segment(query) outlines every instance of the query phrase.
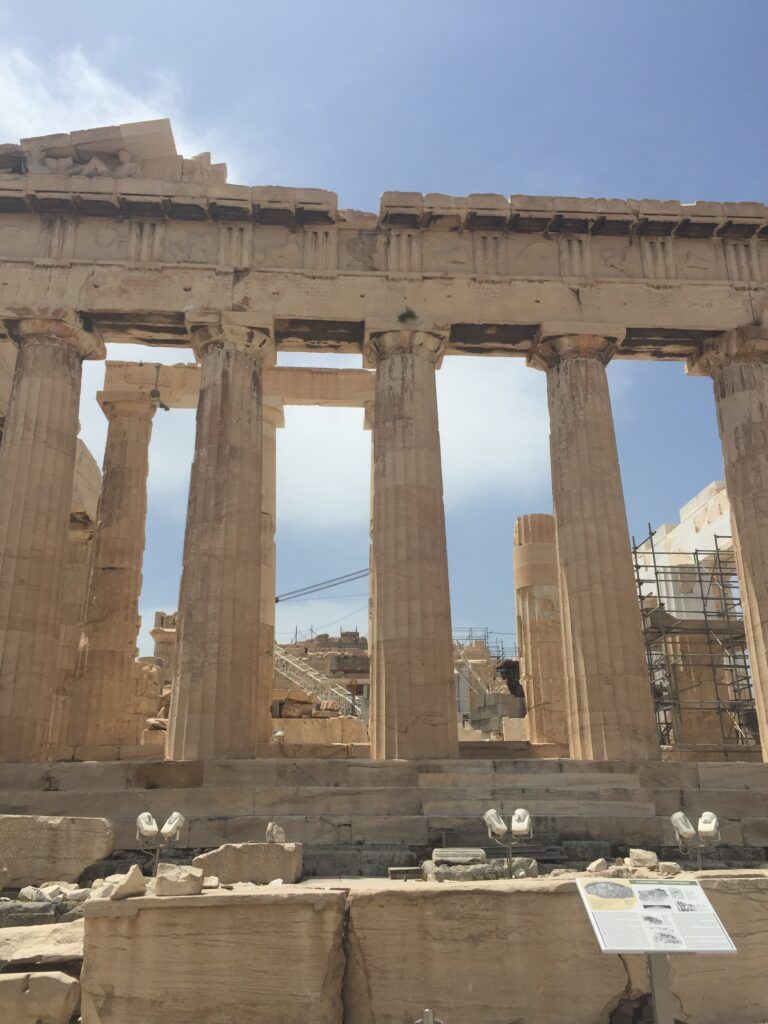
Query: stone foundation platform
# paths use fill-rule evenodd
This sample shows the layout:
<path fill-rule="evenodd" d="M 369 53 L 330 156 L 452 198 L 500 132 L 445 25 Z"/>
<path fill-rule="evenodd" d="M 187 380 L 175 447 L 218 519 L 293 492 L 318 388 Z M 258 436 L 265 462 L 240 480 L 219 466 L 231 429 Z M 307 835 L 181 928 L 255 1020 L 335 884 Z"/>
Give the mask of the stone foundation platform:
<path fill-rule="evenodd" d="M 181 847 L 198 850 L 230 842 L 262 840 L 270 819 L 284 826 L 288 841 L 305 843 L 305 872 L 319 876 L 384 876 L 389 866 L 415 864 L 439 845 L 487 846 L 493 852 L 480 816 L 491 806 L 507 816 L 522 805 L 533 815 L 534 839 L 519 851 L 553 862 L 576 862 L 624 851 L 629 844 L 655 849 L 669 859 L 680 859 L 668 816 L 681 808 L 693 820 L 704 810 L 716 811 L 722 822 L 722 844 L 715 856 L 722 864 L 764 864 L 768 838 L 768 764 L 738 764 L 639 762 L 583 762 L 566 759 L 410 761 L 273 758 L 195 762 L 54 763 L 43 766 L 0 764 L 0 812 L 108 818 L 115 827 L 115 849 L 136 850 L 135 818 L 148 809 L 160 820 L 177 809 L 189 819 Z"/>
<path fill-rule="evenodd" d="M 444 883 L 349 881 L 211 892 L 196 897 L 141 897 L 117 903 L 98 899 L 86 904 L 82 1001 L 82 1024 L 194 1024 L 198 1022 L 301 1021 L 305 1024 L 403 1024 L 417 1020 L 428 1006 L 445 1024 L 554 1024 L 599 1024 L 632 1019 L 650 1002 L 645 957 L 601 954 L 573 881 L 532 880 L 476 883 Z M 736 954 L 680 955 L 669 958 L 675 1017 L 692 1024 L 763 1024 L 768 1003 L 768 877 L 706 877 L 701 882 L 737 947 Z"/>

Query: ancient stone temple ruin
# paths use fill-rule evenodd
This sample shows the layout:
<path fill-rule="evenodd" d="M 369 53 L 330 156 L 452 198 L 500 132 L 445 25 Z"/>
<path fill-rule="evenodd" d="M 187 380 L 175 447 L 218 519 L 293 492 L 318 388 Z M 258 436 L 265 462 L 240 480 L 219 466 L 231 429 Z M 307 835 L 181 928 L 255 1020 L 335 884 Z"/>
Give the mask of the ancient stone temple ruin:
<path fill-rule="evenodd" d="M 169 122 L 162 120 L 22 140 L 0 147 L 0 866 L 0 1008 L 13 1007 L 11 1020 L 93 1024 L 288 1021 L 377 1024 L 438 1020 L 448 1024 L 641 1021 L 651 995 L 643 959 L 599 952 L 573 881 L 588 866 L 593 875 L 700 878 L 737 947 L 737 955 L 670 960 L 678 1016 L 691 1024 L 759 1024 L 768 1018 L 768 872 L 768 305 L 768 209 L 760 204 L 385 192 L 378 214 L 342 209 L 331 191 L 228 184 L 225 165 L 177 154 Z M 509 522 L 520 651 L 498 659 L 482 640 L 458 644 L 452 636 L 436 383 L 442 361 L 468 355 L 520 359 L 547 379 L 554 506 Z M 276 435 L 291 404 L 361 408 L 372 445 L 368 634 L 275 645 Z M 636 544 L 628 532 L 606 369 L 612 359 L 670 361 L 713 380 L 726 480 L 671 526 Z M 157 612 L 154 657 L 137 657 L 152 420 L 159 407 L 197 411 L 178 607 Z M 77 433 L 83 361 L 107 360 L 98 401 L 109 425 L 101 475 Z M 492 807 L 505 817 L 524 807 L 533 823 L 515 858 L 499 850 L 482 817 Z M 669 817 L 716 811 L 720 830 L 698 864 Z M 359 353 L 358 370 L 277 366 L 278 351 Z M 121 342 L 146 345 L 144 362 L 120 360 Z M 179 348 L 177 365 L 154 364 L 152 347 Z M 727 505 L 727 544 L 716 531 Z"/>

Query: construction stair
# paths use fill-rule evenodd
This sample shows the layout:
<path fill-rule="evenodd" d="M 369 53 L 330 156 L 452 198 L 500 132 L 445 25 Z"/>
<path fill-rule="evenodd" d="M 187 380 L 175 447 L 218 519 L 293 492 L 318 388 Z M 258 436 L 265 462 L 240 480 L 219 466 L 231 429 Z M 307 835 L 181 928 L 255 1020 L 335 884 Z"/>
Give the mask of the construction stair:
<path fill-rule="evenodd" d="M 289 653 L 277 643 L 274 648 L 274 665 L 275 671 L 308 693 L 315 693 L 320 700 L 336 701 L 342 714 L 358 716 L 359 710 L 355 699 L 344 686 L 315 669 L 299 658 Z"/>

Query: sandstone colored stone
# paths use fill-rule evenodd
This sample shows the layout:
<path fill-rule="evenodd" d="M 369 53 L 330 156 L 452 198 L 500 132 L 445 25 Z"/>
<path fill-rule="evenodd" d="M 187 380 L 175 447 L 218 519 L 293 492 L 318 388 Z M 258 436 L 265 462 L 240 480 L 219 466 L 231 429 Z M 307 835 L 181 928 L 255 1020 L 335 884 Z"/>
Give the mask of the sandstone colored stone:
<path fill-rule="evenodd" d="M 590 863 L 587 867 L 586 870 L 591 873 L 597 873 L 605 871 L 608 867 L 607 861 L 603 858 L 598 858 Z"/>
<path fill-rule="evenodd" d="M 0 451 L 0 681 L 0 759 L 7 762 L 42 761 L 49 739 L 49 715 L 57 682 L 58 646 L 61 620 L 60 595 L 63 580 L 77 448 L 78 415 L 83 359 L 104 356 L 104 346 L 97 334 L 84 331 L 77 316 L 60 311 L 32 310 L 9 325 L 19 348 L 12 391 Z"/>
<path fill-rule="evenodd" d="M 529 362 L 547 373 L 552 479 L 560 575 L 560 599 L 571 757 L 582 759 L 660 758 L 660 751 L 648 680 L 640 612 L 637 600 L 626 514 L 605 365 L 616 351 L 616 333 L 568 329 L 567 324 L 543 324 Z"/>
<path fill-rule="evenodd" d="M 161 862 L 157 868 L 154 890 L 156 896 L 191 896 L 198 895 L 202 892 L 204 879 L 203 870 L 199 867 Z"/>
<path fill-rule="evenodd" d="M 303 843 L 241 843 L 223 845 L 217 849 L 194 857 L 193 865 L 206 873 L 215 874 L 221 883 L 248 882 L 265 884 L 279 877 L 288 883 L 300 882 L 303 865 Z"/>
<path fill-rule="evenodd" d="M 48 901 L 29 902 L 20 900 L 0 900 L 0 928 L 18 927 L 42 924 L 52 924 L 57 920 L 56 905 Z"/>
<path fill-rule="evenodd" d="M 562 647 L 558 568 L 554 516 L 541 514 L 529 514 L 518 518 L 515 523 L 514 542 L 514 579 L 517 614 L 517 631 L 520 662 L 520 681 L 525 691 L 529 739 L 535 743 L 558 743 L 568 747 L 567 705 Z"/>
<path fill-rule="evenodd" d="M 765 455 L 768 444 L 768 331 L 765 325 L 744 327 L 720 335 L 707 342 L 700 357 L 689 361 L 689 372 L 712 375 L 733 531 L 733 543 L 743 604 L 744 620 L 757 716 L 764 761 L 768 761 L 768 572 L 768 523 L 764 514 L 768 497 L 768 472 Z"/>
<path fill-rule="evenodd" d="M 487 860 L 485 850 L 481 848 L 451 848 L 446 847 L 433 849 L 432 861 L 436 864 L 444 864 L 448 865 L 484 863 Z"/>
<path fill-rule="evenodd" d="M 191 475 L 179 604 L 177 678 L 172 697 L 168 730 L 168 753 L 175 760 L 253 756 L 257 744 L 271 739 L 271 682 L 260 679 L 261 547 L 263 372 L 265 363 L 274 362 L 274 343 L 268 331 L 231 322 L 233 315 L 200 313 L 188 317 L 190 333 L 202 366 L 194 460 Z"/>
<path fill-rule="evenodd" d="M 659 861 L 658 856 L 655 852 L 637 848 L 630 848 L 629 853 L 629 857 L 624 861 L 627 865 L 633 868 L 644 868 L 651 869 L 658 868 Z"/>
<path fill-rule="evenodd" d="M 435 367 L 445 349 L 445 338 L 427 331 L 393 330 L 372 334 L 365 353 L 377 365 L 373 449 L 372 539 L 371 562 L 372 621 L 371 636 L 371 757 L 376 760 L 395 758 L 458 757 L 458 732 L 454 687 L 453 650 L 440 447 L 435 379 Z M 403 608 L 408 608 L 409 629 L 403 629 Z"/>
<path fill-rule="evenodd" d="M 673 876 L 679 874 L 682 870 L 680 865 L 676 862 L 660 861 L 658 864 L 658 869 L 661 876 Z"/>
<path fill-rule="evenodd" d="M 0 1020 L 9 1024 L 68 1024 L 76 1008 L 79 995 L 79 982 L 60 971 L 28 974 L 0 974 Z"/>
<path fill-rule="evenodd" d="M 15 967 L 42 966 L 53 964 L 75 963 L 83 959 L 83 921 L 76 921 L 67 923 L 45 924 L 33 927 L 13 927 L 0 929 L 0 971 Z"/>
<path fill-rule="evenodd" d="M 8 868 L 10 879 L 8 884 L 15 887 L 38 884 L 52 877 L 74 882 L 85 868 L 110 854 L 113 848 L 113 829 L 109 822 L 103 818 L 65 817 L 48 817 L 32 815 L 0 815 L 0 854 Z"/>
<path fill-rule="evenodd" d="M 128 746 L 138 744 L 147 714 L 139 715 L 135 706 L 136 643 L 140 624 L 138 602 L 141 589 L 147 497 L 148 450 L 157 402 L 136 392 L 107 391 L 96 396 L 109 422 L 84 630 L 84 648 L 81 667 L 73 688 L 67 742 L 75 746 L 98 745 Z"/>
<path fill-rule="evenodd" d="M 143 895 L 146 891 L 146 880 L 137 864 L 133 864 L 121 881 L 116 881 L 109 898 L 113 900 L 119 900 Z"/>
<path fill-rule="evenodd" d="M 86 907 L 86 951 L 82 978 L 82 1024 L 188 1024 L 192 1021 L 220 1021 L 225 1024 L 254 1021 L 297 1022 L 304 1024 L 342 1024 L 341 990 L 344 967 L 342 940 L 345 894 L 337 891 L 281 886 L 251 890 L 248 894 L 222 891 L 199 897 L 140 898 L 126 904 L 92 903 Z"/>
<path fill-rule="evenodd" d="M 470 1021 L 474 1024 L 504 1024 L 515 1019 L 531 1024 L 551 1024 L 555 1021 L 571 1024 L 596 1024 L 625 987 L 626 975 L 619 958 L 602 955 L 572 884 L 539 880 L 505 882 L 402 885 L 395 891 L 350 891 L 345 992 L 345 1021 L 356 1024 L 396 1024 L 417 1019 L 425 1005 L 442 1021 Z M 488 957 L 487 952 L 500 942 L 507 952 L 503 958 Z M 475 944 L 467 941 L 468 934 L 483 937 Z"/>

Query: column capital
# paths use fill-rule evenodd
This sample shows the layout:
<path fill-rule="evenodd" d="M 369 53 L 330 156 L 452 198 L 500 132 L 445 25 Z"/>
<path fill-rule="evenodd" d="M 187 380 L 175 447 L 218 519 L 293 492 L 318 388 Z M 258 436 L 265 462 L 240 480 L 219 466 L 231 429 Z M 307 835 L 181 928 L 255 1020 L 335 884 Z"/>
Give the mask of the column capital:
<path fill-rule="evenodd" d="M 121 417 L 134 418 L 152 418 L 158 406 L 156 400 L 138 390 L 127 391 L 98 391 L 96 398 L 106 417 L 110 421 Z"/>
<path fill-rule="evenodd" d="M 275 428 L 284 428 L 285 424 L 284 405 L 282 399 L 273 395 L 265 395 L 263 401 L 262 412 L 263 420 Z"/>
<path fill-rule="evenodd" d="M 5 311 L 2 315 L 2 319 L 12 340 L 19 346 L 27 342 L 48 341 L 55 341 L 73 348 L 83 360 L 100 360 L 106 358 L 106 348 L 99 332 L 73 309 L 58 307 L 18 307 Z"/>
<path fill-rule="evenodd" d="M 225 347 L 246 350 L 256 355 L 264 365 L 273 365 L 275 361 L 275 345 L 271 328 L 266 324 L 256 322 L 253 314 L 230 311 L 219 311 L 194 309 L 187 312 L 185 318 L 191 344 L 196 357 L 200 362 L 208 347 Z"/>
<path fill-rule="evenodd" d="M 566 359 L 575 358 L 594 359 L 605 365 L 613 358 L 626 333 L 625 328 L 617 325 L 596 323 L 564 322 L 546 322 L 541 324 L 527 358 L 527 364 L 534 368 L 548 371 Z"/>
<path fill-rule="evenodd" d="M 364 345 L 364 363 L 376 368 L 383 359 L 393 355 L 408 354 L 419 355 L 426 358 L 439 368 L 447 347 L 448 335 L 445 331 L 393 329 L 393 330 L 374 331 L 369 334 Z"/>
<path fill-rule="evenodd" d="M 700 376 L 715 376 L 730 363 L 745 362 L 768 362 L 768 325 L 746 325 L 721 334 L 705 341 L 700 354 L 689 357 L 686 366 L 686 371 L 689 375 Z"/>

